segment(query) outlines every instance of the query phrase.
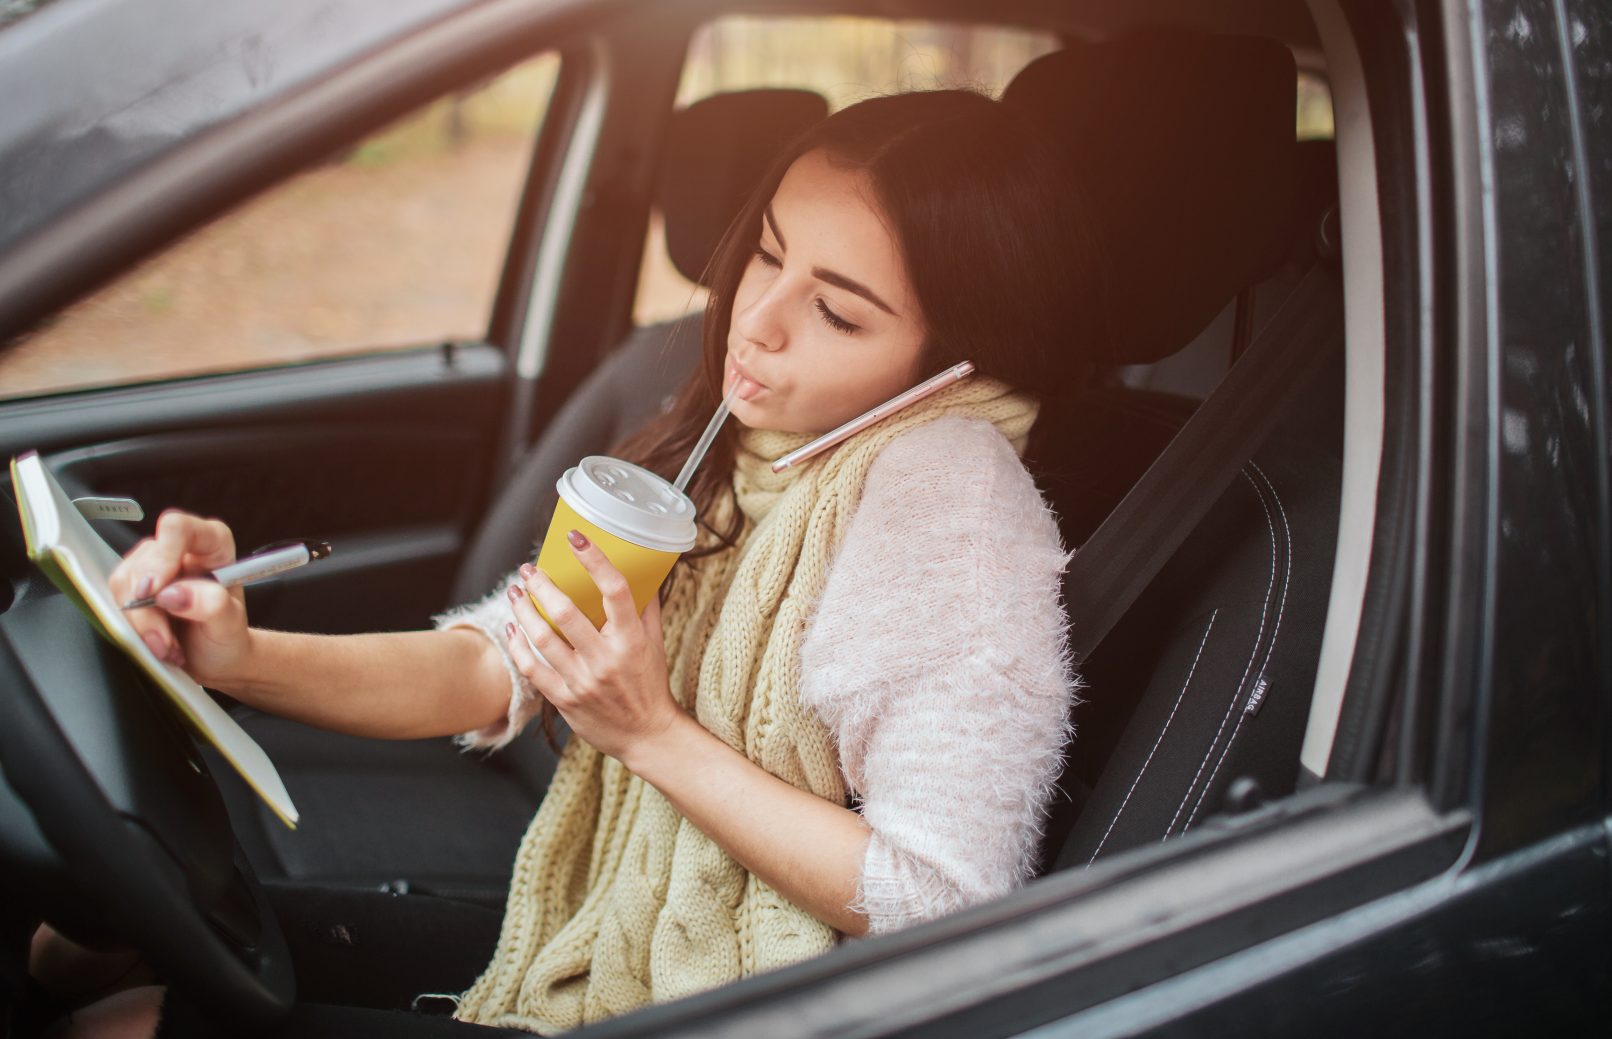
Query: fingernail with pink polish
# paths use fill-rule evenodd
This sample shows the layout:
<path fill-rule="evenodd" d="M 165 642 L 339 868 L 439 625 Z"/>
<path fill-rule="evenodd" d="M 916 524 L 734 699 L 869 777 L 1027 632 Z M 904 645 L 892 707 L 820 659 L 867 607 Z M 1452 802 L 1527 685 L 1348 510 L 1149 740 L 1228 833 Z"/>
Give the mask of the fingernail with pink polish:
<path fill-rule="evenodd" d="M 511 601 L 518 601 L 522 593 L 520 586 L 512 585 L 508 590 L 508 595 Z"/>
<path fill-rule="evenodd" d="M 190 605 L 191 599 L 189 590 L 181 585 L 170 585 L 157 594 L 156 598 L 157 604 L 167 609 L 185 609 Z"/>
<path fill-rule="evenodd" d="M 569 541 L 573 548 L 579 551 L 584 550 L 589 547 L 589 541 L 580 531 L 572 529 L 568 532 L 567 536 Z"/>
<path fill-rule="evenodd" d="M 513 639 L 515 635 L 515 627 L 513 623 L 505 623 L 505 633 L 507 638 Z"/>
<path fill-rule="evenodd" d="M 534 569 L 530 563 L 523 563 L 519 568 L 520 575 L 524 578 L 528 578 L 533 577 Z"/>
<path fill-rule="evenodd" d="M 135 598 L 139 599 L 148 597 L 154 585 L 154 578 L 150 575 L 146 575 L 140 579 L 135 591 Z"/>

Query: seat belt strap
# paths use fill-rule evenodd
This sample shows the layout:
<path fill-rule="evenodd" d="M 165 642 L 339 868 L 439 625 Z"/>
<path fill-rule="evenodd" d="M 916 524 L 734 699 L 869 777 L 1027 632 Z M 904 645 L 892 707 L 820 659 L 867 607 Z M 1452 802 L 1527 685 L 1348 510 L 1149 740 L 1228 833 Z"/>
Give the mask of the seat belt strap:
<path fill-rule="evenodd" d="M 1325 264 L 1317 262 L 1309 270 L 1270 321 L 1127 494 L 1073 556 L 1066 577 L 1071 648 L 1077 662 L 1085 659 L 1127 612 L 1270 434 L 1288 404 L 1295 400 L 1342 347 L 1341 286 Z"/>

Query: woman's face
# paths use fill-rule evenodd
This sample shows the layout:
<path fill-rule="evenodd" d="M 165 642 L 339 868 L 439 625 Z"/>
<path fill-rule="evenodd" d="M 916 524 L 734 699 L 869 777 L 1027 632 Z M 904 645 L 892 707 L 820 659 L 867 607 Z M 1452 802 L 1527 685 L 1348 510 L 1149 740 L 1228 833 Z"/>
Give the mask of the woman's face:
<path fill-rule="evenodd" d="M 835 167 L 820 149 L 803 155 L 791 165 L 766 210 L 758 243 L 736 290 L 727 342 L 723 393 L 740 383 L 731 414 L 752 428 L 816 434 L 826 432 L 900 392 L 919 380 L 918 361 L 926 329 L 896 241 L 876 203 L 868 175 Z"/>

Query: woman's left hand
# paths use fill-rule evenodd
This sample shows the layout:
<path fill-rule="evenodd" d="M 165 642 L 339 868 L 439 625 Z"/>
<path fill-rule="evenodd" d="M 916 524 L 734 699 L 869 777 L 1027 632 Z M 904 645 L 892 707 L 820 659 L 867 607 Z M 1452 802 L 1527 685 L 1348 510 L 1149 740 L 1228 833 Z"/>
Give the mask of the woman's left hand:
<path fill-rule="evenodd" d="M 663 735 L 684 713 L 670 692 L 658 596 L 652 596 L 641 615 L 636 610 L 627 580 L 599 549 L 577 531 L 568 534 L 572 550 L 601 592 L 606 622 L 599 630 L 543 572 L 528 564 L 520 568 L 525 587 L 513 584 L 508 592 L 519 628 L 524 630 L 544 659 L 538 659 L 513 623 L 504 630 L 515 666 L 560 712 L 574 732 L 603 753 L 620 758 L 637 743 Z M 565 638 L 555 634 L 527 594 L 529 590 Z"/>

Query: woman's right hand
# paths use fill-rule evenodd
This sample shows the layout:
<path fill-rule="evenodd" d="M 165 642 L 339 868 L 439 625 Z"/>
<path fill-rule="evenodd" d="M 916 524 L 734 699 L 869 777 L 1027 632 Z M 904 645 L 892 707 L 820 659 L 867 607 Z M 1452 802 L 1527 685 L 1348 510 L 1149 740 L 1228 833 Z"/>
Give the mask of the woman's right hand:
<path fill-rule="evenodd" d="M 201 684 L 225 687 L 239 673 L 251 646 L 243 587 L 224 588 L 214 580 L 195 578 L 236 560 L 234 535 L 221 520 L 204 518 L 176 509 L 167 509 L 157 519 L 154 537 L 143 539 L 130 550 L 109 576 L 110 591 L 119 604 L 156 594 L 158 606 L 124 611 L 131 624 L 157 657 L 181 667 Z"/>

